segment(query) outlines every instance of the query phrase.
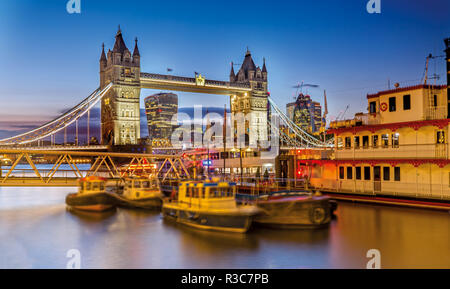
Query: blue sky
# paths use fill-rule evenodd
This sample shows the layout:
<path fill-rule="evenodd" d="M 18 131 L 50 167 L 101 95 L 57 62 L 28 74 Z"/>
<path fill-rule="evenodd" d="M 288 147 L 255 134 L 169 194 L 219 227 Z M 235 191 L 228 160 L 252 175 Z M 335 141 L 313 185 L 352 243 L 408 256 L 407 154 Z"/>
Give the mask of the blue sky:
<path fill-rule="evenodd" d="M 443 38 L 450 37 L 450 0 L 413 1 L 401 0 L 391 1 L 381 0 L 382 14 L 367 14 L 366 0 L 294 1 L 201 1 L 81 0 L 82 14 L 70 14 L 66 12 L 66 0 L 28 1 L 1 0 L 0 5 L 0 54 L 2 58 L 0 69 L 0 130 L 9 130 L 46 121 L 83 99 L 99 85 L 99 58 L 103 41 L 107 48 L 112 48 L 117 27 L 120 23 L 129 50 L 133 48 L 133 39 L 138 36 L 142 62 L 142 72 L 164 73 L 169 66 L 175 75 L 191 76 L 196 70 L 210 79 L 227 80 L 231 61 L 241 63 L 248 45 L 258 66 L 266 57 L 269 76 L 269 91 L 281 107 L 292 100 L 296 91 L 292 86 L 302 81 L 320 85 L 320 89 L 308 89 L 314 100 L 322 101 L 323 89 L 327 90 L 330 116 L 335 116 L 349 104 L 348 118 L 355 112 L 366 110 L 365 94 L 387 89 L 388 80 L 405 85 L 418 84 L 423 76 L 426 54 L 443 55 Z M 199 104 L 219 107 L 228 102 L 228 97 L 178 93 L 182 108 Z M 445 81 L 444 61 L 441 59 L 431 64 L 430 72 L 442 75 L 439 84 Z M 156 91 L 142 90 L 142 99 Z"/>

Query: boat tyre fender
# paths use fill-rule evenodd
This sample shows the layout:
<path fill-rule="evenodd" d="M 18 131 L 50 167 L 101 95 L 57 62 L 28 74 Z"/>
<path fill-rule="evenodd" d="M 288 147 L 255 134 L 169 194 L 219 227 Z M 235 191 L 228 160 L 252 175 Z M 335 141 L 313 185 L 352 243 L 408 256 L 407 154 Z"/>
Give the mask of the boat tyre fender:
<path fill-rule="evenodd" d="M 322 207 L 312 207 L 310 210 L 309 215 L 311 223 L 318 225 L 322 224 L 325 221 L 326 217 L 326 213 L 324 208 Z"/>

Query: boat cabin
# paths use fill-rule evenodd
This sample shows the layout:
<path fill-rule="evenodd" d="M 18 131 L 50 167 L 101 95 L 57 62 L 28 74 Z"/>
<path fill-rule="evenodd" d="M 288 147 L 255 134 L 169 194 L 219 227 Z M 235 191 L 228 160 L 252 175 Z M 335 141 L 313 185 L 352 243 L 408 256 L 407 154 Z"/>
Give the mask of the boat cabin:
<path fill-rule="evenodd" d="M 183 182 L 179 184 L 178 199 L 178 203 L 185 205 L 188 207 L 197 207 L 217 209 L 236 208 L 236 202 L 235 198 L 236 192 L 236 184 L 229 182 L 219 182 L 209 181 L 201 182 L 192 181 L 188 182 Z"/>
<path fill-rule="evenodd" d="M 130 199 L 138 199 L 155 196 L 160 194 L 160 189 L 159 182 L 157 178 L 152 178 L 137 177 L 133 178 L 129 178 L 125 179 L 124 196 Z"/>
<path fill-rule="evenodd" d="M 79 193 L 82 194 L 93 194 L 103 192 L 105 192 L 106 184 L 106 179 L 101 177 L 93 176 L 89 176 L 91 177 L 87 177 L 79 179 Z"/>

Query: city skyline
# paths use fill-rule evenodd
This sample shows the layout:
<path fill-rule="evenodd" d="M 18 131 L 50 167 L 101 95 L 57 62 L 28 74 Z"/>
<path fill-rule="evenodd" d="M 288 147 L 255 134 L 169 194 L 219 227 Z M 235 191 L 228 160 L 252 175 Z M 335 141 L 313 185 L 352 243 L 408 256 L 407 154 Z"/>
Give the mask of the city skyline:
<path fill-rule="evenodd" d="M 235 3 L 211 4 L 216 9 L 196 7 L 181 3 L 177 12 L 161 3 L 154 5 L 144 4 L 138 11 L 130 5 L 118 11 L 110 8 L 121 2 L 110 0 L 108 7 L 95 2 L 82 1 L 82 14 L 70 15 L 65 10 L 65 1 L 49 1 L 43 4 L 24 0 L 19 9 L 13 1 L 1 3 L 2 16 L 0 34 L 8 45 L 0 46 L 0 53 L 6 57 L 0 77 L 4 80 L 0 89 L 0 98 L 9 102 L 0 108 L 0 130 L 9 131 L 38 125 L 47 121 L 78 102 L 98 86 L 98 61 L 103 41 L 108 49 L 112 47 L 117 26 L 121 25 L 127 46 L 132 47 L 134 37 L 138 37 L 142 60 L 142 71 L 166 74 L 169 67 L 174 75 L 192 76 L 196 70 L 210 79 L 227 80 L 231 62 L 241 63 L 248 45 L 257 64 L 261 64 L 264 57 L 267 61 L 269 88 L 272 96 L 281 107 L 292 100 L 296 89 L 291 87 L 303 81 L 320 85 L 319 89 L 309 89 L 308 93 L 316 100 L 321 102 L 326 88 L 331 118 L 350 105 L 347 116 L 366 109 L 359 99 L 367 94 L 386 89 L 388 80 L 393 84 L 398 82 L 403 86 L 421 83 L 427 54 L 443 55 L 443 40 L 450 25 L 445 16 L 449 4 L 444 1 L 433 1 L 435 5 L 422 4 L 417 1 L 400 1 L 396 4 L 384 3 L 381 15 L 367 14 L 364 1 L 337 4 L 285 3 L 276 7 L 268 2 L 248 2 L 235 9 Z M 230 102 L 226 96 L 207 97 L 199 94 L 179 93 L 180 107 L 191 107 L 198 104 L 219 107 Z M 438 60 L 430 66 L 430 75 L 435 73 L 441 76 L 437 83 L 443 83 L 445 71 L 443 62 Z M 141 93 L 141 98 L 159 91 L 145 89 Z M 40 25 L 33 25 L 34 21 L 40 21 Z"/>

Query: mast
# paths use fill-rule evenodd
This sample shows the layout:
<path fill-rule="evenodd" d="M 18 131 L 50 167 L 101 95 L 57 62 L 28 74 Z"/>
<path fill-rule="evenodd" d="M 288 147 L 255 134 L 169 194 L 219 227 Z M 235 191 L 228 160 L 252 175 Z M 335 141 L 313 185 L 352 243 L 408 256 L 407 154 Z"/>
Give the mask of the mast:
<path fill-rule="evenodd" d="M 224 105 L 223 130 L 223 156 L 222 154 L 223 160 L 223 178 L 225 179 L 226 160 L 226 156 L 225 158 L 226 152 L 226 131 L 227 117 L 226 104 Z"/>

